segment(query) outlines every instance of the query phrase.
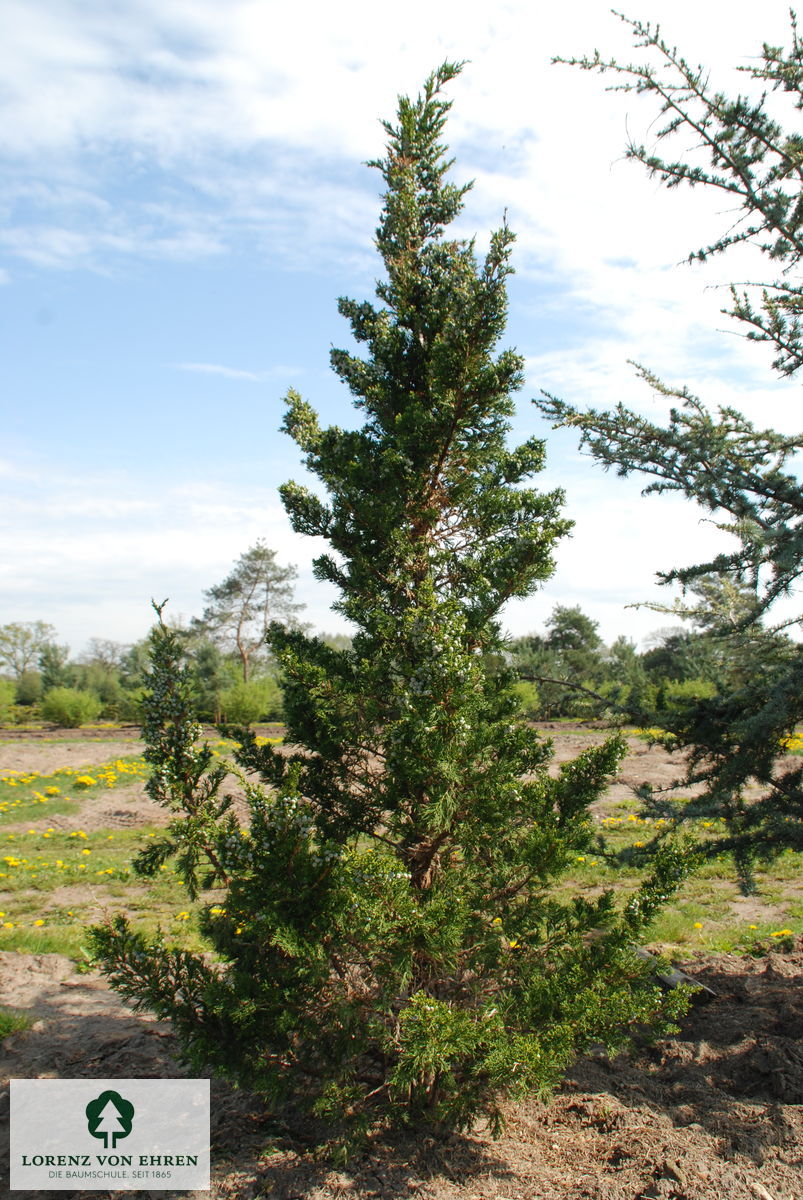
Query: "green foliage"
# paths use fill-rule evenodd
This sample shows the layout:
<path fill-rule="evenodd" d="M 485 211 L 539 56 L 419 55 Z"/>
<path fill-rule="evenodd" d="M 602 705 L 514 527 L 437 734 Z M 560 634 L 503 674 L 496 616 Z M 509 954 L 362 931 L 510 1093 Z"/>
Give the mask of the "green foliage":
<path fill-rule="evenodd" d="M 540 716 L 546 719 L 569 716 L 581 718 L 598 715 L 605 710 L 605 702 L 596 695 L 605 677 L 604 647 L 595 622 L 577 606 L 556 605 L 547 621 L 547 632 L 545 636 L 534 634 L 512 641 L 511 646 L 522 681 L 534 682 L 538 686 Z"/>
<path fill-rule="evenodd" d="M 800 532 L 803 502 L 795 458 L 803 447 L 803 437 L 758 428 L 730 406 L 713 413 L 685 388 L 668 387 L 645 368 L 638 368 L 641 377 L 671 405 L 667 424 L 656 424 L 619 405 L 610 412 L 582 411 L 549 396 L 538 405 L 557 424 L 579 428 L 582 442 L 599 462 L 623 476 L 635 472 L 653 477 L 644 493 L 680 492 L 713 514 L 719 527 L 734 535 L 737 547 L 704 563 L 670 569 L 658 578 L 679 584 L 694 599 L 668 609 L 696 623 L 700 634 L 694 649 L 703 651 L 706 669 L 689 671 L 717 684 L 717 693 L 679 707 L 668 724 L 678 747 L 688 749 L 686 782 L 705 785 L 688 814 L 723 817 L 728 833 L 711 851 L 733 850 L 745 886 L 750 886 L 753 859 L 803 845 L 803 771 L 784 768 L 778 761 L 803 714 L 803 649 L 783 634 L 790 620 L 769 628 L 764 625 L 775 599 L 792 594 L 803 568 Z M 669 187 L 687 184 L 726 192 L 742 210 L 721 238 L 690 255 L 700 260 L 746 241 L 756 246 L 782 273 L 760 287 L 760 301 L 732 287 L 730 313 L 754 338 L 775 347 L 774 369 L 789 376 L 803 365 L 802 291 L 798 276 L 803 255 L 800 135 L 786 132 L 767 109 L 769 92 L 777 91 L 803 109 L 803 58 L 793 15 L 791 51 L 764 44 L 758 63 L 741 70 L 769 87 L 756 100 L 712 91 L 705 68 L 693 68 L 660 37 L 658 28 L 630 20 L 637 45 L 656 60 L 624 65 L 598 55 L 570 61 L 584 69 L 614 74 L 621 89 L 656 98 L 667 123 L 658 132 L 659 140 L 690 132 L 710 158 L 710 168 L 694 160 L 666 160 L 632 141 L 626 152 Z M 764 788 L 761 798 L 748 804 L 743 796 L 748 783 L 756 781 Z"/>
<path fill-rule="evenodd" d="M 59 645 L 53 642 L 47 642 L 40 649 L 37 662 L 42 682 L 42 691 L 46 692 L 56 687 L 70 686 L 72 682 L 68 665 L 69 649 L 68 645 Z"/>
<path fill-rule="evenodd" d="M 60 687 L 52 689 L 44 696 L 41 706 L 41 712 L 44 720 L 65 728 L 75 728 L 97 719 L 101 712 L 102 704 L 98 697 L 92 693 L 75 688 Z"/>
<path fill-rule="evenodd" d="M 189 659 L 190 672 L 197 713 L 205 719 L 218 724 L 222 719 L 221 696 L 241 679 L 241 669 L 224 657 L 218 646 L 203 636 L 200 641 L 194 638 L 187 639 L 185 646 Z"/>
<path fill-rule="evenodd" d="M 25 706 L 31 706 L 36 704 L 41 700 L 43 691 L 43 684 L 41 675 L 36 670 L 26 670 L 18 677 L 16 685 L 16 703 Z"/>
<path fill-rule="evenodd" d="M 534 719 L 538 717 L 541 710 L 541 700 L 537 686 L 531 682 L 520 680 L 513 685 L 513 692 L 517 699 L 522 715 Z"/>
<path fill-rule="evenodd" d="M 754 100 L 744 94 L 731 97 L 712 89 L 707 68 L 690 64 L 660 36 L 660 27 L 621 17 L 631 28 L 637 48 L 646 50 L 653 61 L 625 64 L 603 59 L 597 50 L 592 57 L 553 60 L 616 76 L 617 82 L 612 89 L 656 97 L 665 122 L 656 135 L 659 141 L 690 131 L 710 168 L 693 159 L 665 159 L 644 145 L 630 140 L 625 153 L 667 186 L 709 187 L 729 197 L 727 226 L 721 237 L 693 251 L 688 259 L 702 261 L 746 242 L 759 248 L 780 272 L 770 281 L 731 290 L 732 309 L 723 310 L 747 327 L 747 338 L 769 344 L 777 353 L 772 365 L 782 374 L 793 375 L 803 364 L 802 289 L 797 277 L 803 256 L 803 192 L 800 168 L 803 140 L 798 132 L 787 132 L 768 110 L 772 91 L 791 102 L 796 110 L 803 109 L 803 46 L 799 40 L 795 15 L 791 13 L 792 45 L 790 51 L 765 43 L 751 66 L 738 66 L 751 80 L 761 82 L 763 89 Z M 759 291 L 758 304 L 750 297 Z M 734 221 L 731 209 L 740 213 Z"/>
<path fill-rule="evenodd" d="M 718 694 L 715 684 L 709 680 L 697 679 L 688 679 L 681 681 L 670 681 L 665 684 L 658 707 L 681 711 L 698 701 L 712 699 Z"/>
<path fill-rule="evenodd" d="M 15 703 L 16 691 L 15 685 L 12 681 L 4 679 L 0 679 L 0 721 L 4 722 L 11 719 L 12 710 Z"/>
<path fill-rule="evenodd" d="M 397 125 L 386 123 L 388 154 L 376 164 L 387 186 L 377 241 L 386 272 L 376 291 L 383 307 L 341 298 L 339 306 L 364 354 L 333 350 L 332 366 L 353 392 L 366 420 L 359 430 L 322 429 L 312 408 L 291 391 L 284 426 L 325 488 L 326 498 L 291 482 L 281 492 L 295 531 L 326 537 L 332 550 L 315 561 L 315 574 L 340 588 L 339 610 L 357 629 L 350 646 L 337 646 L 274 622 L 269 643 L 282 671 L 287 737 L 281 753 L 243 730 L 237 761 L 261 783 L 242 776 L 250 820 L 242 829 L 219 792 L 225 770 L 197 740 L 189 677 L 177 635 L 160 623 L 152 635 L 153 662 L 144 733 L 154 770 L 149 793 L 175 813 L 166 835 L 143 851 L 137 869 L 152 873 L 172 855 L 189 889 L 217 888 L 201 922 L 216 960 L 150 941 L 120 919 L 94 932 L 97 955 L 117 989 L 173 1022 L 193 1063 L 260 1090 L 283 1111 L 311 1110 L 350 1139 L 386 1123 L 423 1122 L 438 1130 L 467 1127 L 479 1112 L 498 1125 L 503 1095 L 549 1090 L 572 1059 L 596 1041 L 620 1045 L 634 1024 L 665 1028 L 681 1002 L 661 996 L 631 946 L 688 869 L 683 851 L 667 845 L 633 896 L 619 906 L 612 890 L 563 895 L 556 884 L 594 839 L 589 809 L 621 762 L 624 745 L 616 736 L 549 773 L 550 749 L 523 720 L 497 617 L 509 597 L 528 595 L 551 573 L 553 546 L 567 531 L 559 492 L 539 492 L 527 482 L 543 465 L 543 445 L 535 439 L 511 449 L 506 440 L 523 362 L 512 350 L 494 351 L 504 328 L 512 235 L 506 226 L 492 235 L 486 260 L 477 263 L 473 243 L 446 236 L 468 189 L 445 181 L 450 164 L 440 139 L 449 106 L 440 91 L 460 68 L 446 62 L 416 100 L 400 99 Z"/>
<path fill-rule="evenodd" d="M 281 690 L 275 680 L 269 677 L 264 677 L 245 683 L 241 682 L 221 692 L 219 700 L 223 722 L 238 725 L 249 725 L 261 720 L 275 720 L 281 718 L 282 708 Z"/>

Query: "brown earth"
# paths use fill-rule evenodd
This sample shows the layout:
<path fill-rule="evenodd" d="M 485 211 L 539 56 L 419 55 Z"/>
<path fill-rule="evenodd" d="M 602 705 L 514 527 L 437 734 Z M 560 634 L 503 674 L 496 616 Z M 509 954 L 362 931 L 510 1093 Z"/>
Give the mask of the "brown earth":
<path fill-rule="evenodd" d="M 151 1191 L 153 1197 L 190 1196 L 226 1200 L 397 1200 L 803 1200 L 803 939 L 792 953 L 755 958 L 721 954 L 680 964 L 717 994 L 692 1008 L 677 1035 L 609 1060 L 604 1054 L 577 1064 L 550 1105 L 532 1101 L 508 1106 L 506 1133 L 496 1142 L 481 1128 L 441 1143 L 404 1137 L 383 1137 L 346 1170 L 333 1170 L 313 1157 L 299 1138 L 278 1134 L 258 1100 L 213 1081 L 213 1185 L 210 1193 Z M 0 1003 L 28 1012 L 36 1021 L 29 1031 L 9 1037 L 0 1047 L 0 1194 L 7 1178 L 8 1077 L 178 1077 L 185 1073 L 170 1028 L 128 1009 L 97 973 L 82 973 L 64 956 L 0 953 Z M 663 752 L 636 744 L 616 787 L 629 796 L 628 785 L 676 769 Z M 86 802 L 81 824 L 114 810 L 146 820 L 134 786 Z M 65 747 L 30 738 L 24 748 L 24 769 L 45 770 L 65 764 Z M 97 744 L 76 746 L 75 765 L 88 766 L 139 749 L 128 742 L 123 749 L 101 738 Z M 126 1196 L 126 1192 L 13 1192 L 21 1200 Z M 600 734 L 554 734 L 559 758 L 566 758 Z M 0 744 L 0 768 L 10 766 L 18 748 Z"/>

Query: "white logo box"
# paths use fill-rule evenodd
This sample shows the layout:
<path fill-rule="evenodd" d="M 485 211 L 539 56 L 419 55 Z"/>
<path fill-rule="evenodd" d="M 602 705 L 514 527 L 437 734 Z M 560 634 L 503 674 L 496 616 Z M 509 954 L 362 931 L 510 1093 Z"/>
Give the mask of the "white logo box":
<path fill-rule="evenodd" d="M 165 1079 L 11 1079 L 10 1084 L 10 1190 L 121 1191 L 183 1189 L 204 1190 L 210 1187 L 210 1101 L 209 1080 Z"/>

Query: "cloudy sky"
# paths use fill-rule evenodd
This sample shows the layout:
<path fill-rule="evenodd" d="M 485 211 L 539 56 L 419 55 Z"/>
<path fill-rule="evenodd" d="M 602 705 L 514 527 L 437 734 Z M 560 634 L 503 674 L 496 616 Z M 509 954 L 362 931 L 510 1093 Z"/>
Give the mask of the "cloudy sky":
<path fill-rule="evenodd" d="M 353 0 L 334 5 L 245 0 L 3 0 L 0 46 L 0 309 L 2 428 L 0 447 L 0 622 L 46 620 L 77 653 L 91 636 L 131 642 L 148 631 L 150 598 L 168 598 L 174 616 L 200 613 L 203 594 L 259 536 L 299 570 L 299 596 L 318 631 L 344 628 L 329 607 L 335 595 L 311 579 L 310 562 L 321 547 L 292 533 L 275 491 L 288 478 L 304 479 L 295 445 L 278 432 L 286 388 L 297 387 L 329 424 L 355 422 L 345 389 L 328 370 L 329 348 L 349 345 L 348 330 L 334 308 L 339 295 L 370 299 L 379 269 L 373 240 L 379 209 L 379 175 L 362 164 L 383 151 L 380 117 L 393 117 L 397 94 L 413 92 L 444 58 L 470 60 L 449 91 L 454 104 L 448 132 L 457 180 L 474 179 L 460 229 L 482 241 L 506 211 L 517 238 L 508 339 L 528 361 L 512 436 L 547 435 L 549 464 L 542 483 L 564 486 L 576 530 L 559 551 L 557 573 L 541 592 L 505 613 L 512 634 L 539 629 L 555 603 L 582 605 L 609 640 L 623 632 L 638 641 L 668 619 L 628 604 L 671 598 L 654 586 L 655 571 L 709 554 L 721 537 L 692 506 L 661 497 L 640 500 L 638 483 L 608 476 L 578 452 L 574 435 L 550 432 L 529 402 L 543 389 L 579 404 L 628 403 L 658 419 L 664 406 L 634 379 L 631 358 L 715 404 L 735 404 L 763 423 L 794 430 L 799 386 L 774 379 L 766 352 L 739 339 L 719 312 L 725 299 L 715 286 L 750 266 L 734 260 L 699 269 L 677 264 L 734 216 L 713 196 L 664 192 L 622 154 L 627 135 L 652 137 L 656 112 L 646 100 L 606 92 L 604 79 L 550 63 L 550 57 L 594 51 L 632 59 L 629 29 L 598 0 L 515 0 L 477 7 L 454 0 L 411 0 L 393 7 Z M 641 0 L 630 15 L 661 22 L 663 34 L 728 90 L 740 85 L 733 67 L 750 64 L 764 41 L 789 44 L 787 4 L 776 0 L 759 7 L 739 0 Z"/>

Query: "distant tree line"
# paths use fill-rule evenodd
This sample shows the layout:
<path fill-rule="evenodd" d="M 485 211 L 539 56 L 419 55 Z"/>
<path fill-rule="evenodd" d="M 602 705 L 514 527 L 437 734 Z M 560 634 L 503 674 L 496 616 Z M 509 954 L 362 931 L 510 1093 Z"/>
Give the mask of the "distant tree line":
<path fill-rule="evenodd" d="M 699 577 L 689 588 L 697 601 L 692 607 L 660 610 L 686 617 L 686 623 L 657 629 L 647 640 L 646 648 L 639 651 L 634 642 L 622 635 L 607 646 L 600 637 L 597 624 L 577 606 L 556 605 L 543 633 L 517 638 L 510 643 L 510 654 L 520 676 L 519 693 L 529 714 L 540 719 L 614 717 L 660 727 L 673 727 L 677 717 L 700 702 L 737 693 L 762 668 L 756 643 L 727 636 L 727 628 L 737 628 L 755 600 L 751 588 L 712 574 Z M 774 662 L 791 661 L 799 647 L 782 632 L 766 632 L 760 643 L 761 660 L 771 653 Z"/>
<path fill-rule="evenodd" d="M 641 650 L 624 635 L 606 645 L 598 631 L 598 624 L 578 606 L 556 605 L 542 630 L 509 640 L 503 666 L 514 668 L 519 677 L 517 689 L 526 715 L 533 720 L 619 718 L 664 727 L 692 704 L 737 692 L 760 667 L 747 644 L 721 636 L 725 618 L 736 626 L 753 601 L 749 590 L 711 575 L 698 580 L 693 587 L 697 600 L 691 620 L 656 630 Z M 207 590 L 204 614 L 177 631 L 184 647 L 199 715 L 208 722 L 243 724 L 283 718 L 279 669 L 265 642 L 271 620 L 295 627 L 301 606 L 294 599 L 295 568 L 277 566 L 274 553 L 260 542 L 243 554 L 226 580 Z M 37 718 L 69 726 L 100 720 L 138 721 L 149 661 L 148 638 L 131 645 L 94 637 L 79 658 L 73 660 L 51 625 L 40 621 L 0 626 L 0 721 L 22 723 Z M 795 644 L 781 633 L 773 638 L 774 655 L 779 661 L 795 654 Z M 322 640 L 337 649 L 349 644 L 346 635 L 324 635 Z"/>
<path fill-rule="evenodd" d="M 274 553 L 260 540 L 242 555 L 227 578 L 204 593 L 206 604 L 203 614 L 178 630 L 190 671 L 196 709 L 202 720 L 246 724 L 261 720 L 281 720 L 282 697 L 278 679 L 278 669 L 265 643 L 268 627 L 273 620 L 295 627 L 301 606 L 294 601 L 293 584 L 297 573 L 293 566 L 281 567 Z M 69 646 L 59 643 L 55 627 L 42 621 L 10 623 L 0 627 L 0 721 L 17 724 L 39 719 L 70 727 L 98 720 L 138 721 L 149 665 L 148 637 L 131 645 L 93 637 L 80 657 L 71 660 Z"/>

